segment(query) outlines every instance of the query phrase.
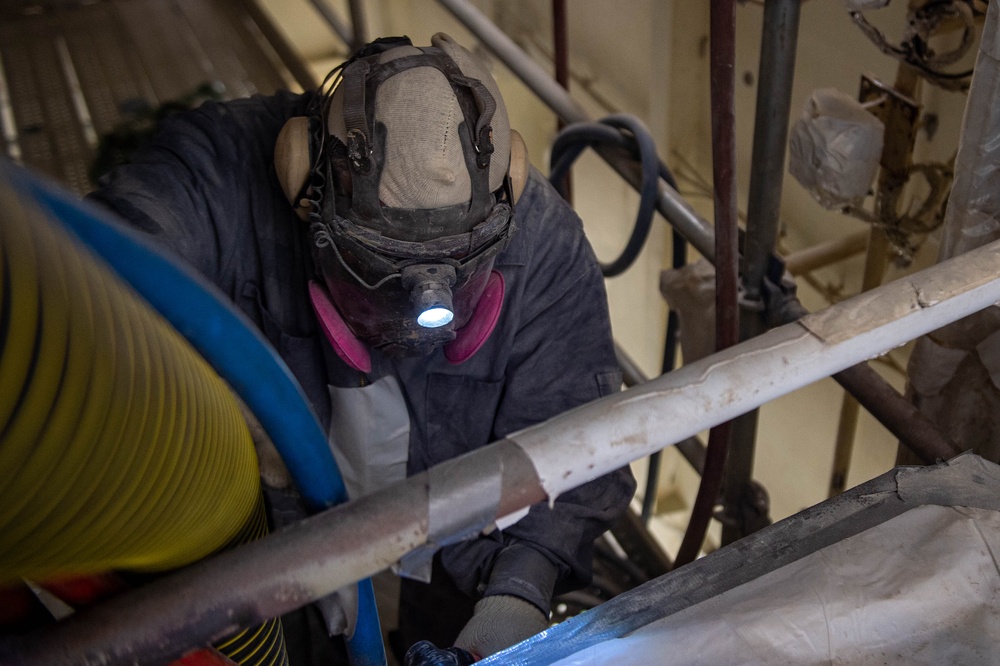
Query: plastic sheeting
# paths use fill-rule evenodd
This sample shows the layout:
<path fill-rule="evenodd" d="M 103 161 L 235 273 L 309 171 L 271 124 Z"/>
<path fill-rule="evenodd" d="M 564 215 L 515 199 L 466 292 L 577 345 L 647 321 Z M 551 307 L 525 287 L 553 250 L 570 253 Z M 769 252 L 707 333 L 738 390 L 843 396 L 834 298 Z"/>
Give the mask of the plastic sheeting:
<path fill-rule="evenodd" d="M 961 664 L 998 663 L 992 650 L 1000 636 L 1000 565 L 1000 466 L 966 452 L 936 466 L 901 466 L 618 596 L 481 662 L 485 666 L 499 664 L 523 666 L 593 664 Z"/>
<path fill-rule="evenodd" d="M 1000 641 L 1000 568 L 1000 513 L 990 510 L 940 506 L 921 506 L 732 590 L 653 623 L 628 636 L 598 644 L 555 663 L 565 666 L 584 664 L 787 664 L 980 664 L 996 662 L 996 646 Z"/>
<path fill-rule="evenodd" d="M 706 335 L 705 331 L 714 331 L 715 323 L 715 267 L 709 262 L 703 259 L 682 267 L 662 271 L 660 277 L 660 290 L 670 309 L 677 311 L 680 321 L 680 331 L 679 335 L 684 363 L 692 363 L 713 353 L 715 341 L 713 335 Z"/>
<path fill-rule="evenodd" d="M 885 125 L 853 98 L 835 89 L 821 89 L 813 92 L 806 104 L 800 117 L 793 125 L 789 145 L 790 160 L 789 171 L 826 209 L 860 203 L 869 193 L 881 157 Z"/>

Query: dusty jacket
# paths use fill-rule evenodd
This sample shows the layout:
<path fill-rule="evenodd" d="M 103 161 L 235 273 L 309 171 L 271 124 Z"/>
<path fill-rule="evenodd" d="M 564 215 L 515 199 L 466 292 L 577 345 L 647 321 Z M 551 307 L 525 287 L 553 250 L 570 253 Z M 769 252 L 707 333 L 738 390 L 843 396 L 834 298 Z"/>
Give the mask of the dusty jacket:
<path fill-rule="evenodd" d="M 505 279 L 506 295 L 499 323 L 485 346 L 469 362 L 451 366 L 439 351 L 423 359 L 389 359 L 373 351 L 373 370 L 367 377 L 347 367 L 332 351 L 315 321 L 305 286 L 314 273 L 305 225 L 294 216 L 277 182 L 272 163 L 275 137 L 287 118 L 304 112 L 308 98 L 287 93 L 205 106 L 169 120 L 151 146 L 131 164 L 112 173 L 92 196 L 168 247 L 217 285 L 264 333 L 297 377 L 322 424 L 329 425 L 336 390 L 368 386 L 387 376 L 395 377 L 409 418 L 407 473 L 415 473 L 620 388 L 620 377 L 613 351 L 603 282 L 579 220 L 537 172 L 533 172 L 514 213 L 518 230 L 495 264 Z M 592 542 L 627 505 L 635 486 L 629 471 L 623 469 L 559 497 L 553 509 L 536 505 L 524 519 L 503 531 L 446 547 L 441 559 L 458 586 L 470 595 L 515 594 L 547 611 L 552 593 L 581 586 L 589 582 Z"/>

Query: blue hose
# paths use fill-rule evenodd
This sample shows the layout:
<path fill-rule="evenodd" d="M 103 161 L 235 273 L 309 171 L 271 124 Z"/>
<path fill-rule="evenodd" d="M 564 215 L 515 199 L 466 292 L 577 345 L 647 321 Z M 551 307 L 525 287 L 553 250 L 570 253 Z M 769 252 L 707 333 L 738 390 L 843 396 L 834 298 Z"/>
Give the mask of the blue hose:
<path fill-rule="evenodd" d="M 28 192 L 86 246 L 103 260 L 181 333 L 234 390 L 256 416 L 278 450 L 308 508 L 316 512 L 348 500 L 346 488 L 322 430 L 303 391 L 284 362 L 251 323 L 218 292 L 217 288 L 178 260 L 174 260 L 139 233 L 112 219 L 110 215 L 94 206 L 79 201 L 23 171 L 5 166 L 3 175 L 16 186 Z M 385 665 L 386 660 L 371 580 L 359 581 L 359 609 L 357 627 L 347 646 L 352 664 L 367 666 Z"/>

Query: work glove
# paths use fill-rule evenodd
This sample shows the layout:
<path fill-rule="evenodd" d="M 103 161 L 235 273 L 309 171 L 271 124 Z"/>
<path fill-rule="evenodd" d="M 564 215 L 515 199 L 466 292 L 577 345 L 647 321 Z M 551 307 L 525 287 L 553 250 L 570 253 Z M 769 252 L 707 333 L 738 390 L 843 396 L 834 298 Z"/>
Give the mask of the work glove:
<path fill-rule="evenodd" d="M 467 651 L 457 647 L 447 648 L 438 648 L 432 643 L 426 640 L 415 643 L 407 652 L 404 658 L 404 666 L 469 666 L 477 660 Z"/>
<path fill-rule="evenodd" d="M 455 642 L 455 646 L 468 651 L 478 659 L 486 657 L 522 641 L 548 628 L 548 621 L 545 615 L 534 605 L 517 597 L 508 595 L 487 596 L 476 603 L 473 616 L 462 630 Z"/>

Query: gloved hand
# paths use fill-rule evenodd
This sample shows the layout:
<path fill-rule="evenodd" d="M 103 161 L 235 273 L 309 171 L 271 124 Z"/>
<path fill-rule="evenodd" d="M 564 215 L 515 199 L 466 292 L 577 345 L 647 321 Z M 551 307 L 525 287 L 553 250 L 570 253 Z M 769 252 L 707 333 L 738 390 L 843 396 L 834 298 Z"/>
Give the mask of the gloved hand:
<path fill-rule="evenodd" d="M 468 652 L 460 648 L 455 647 L 449 648 L 438 648 L 432 643 L 426 640 L 415 643 L 407 652 L 404 658 L 404 666 L 469 666 L 475 662 L 475 658 Z"/>
<path fill-rule="evenodd" d="M 475 606 L 474 615 L 465 626 L 455 641 L 455 645 L 473 654 L 477 660 L 501 651 L 548 628 L 548 621 L 544 614 L 534 605 L 517 597 L 505 595 L 483 597 Z"/>

